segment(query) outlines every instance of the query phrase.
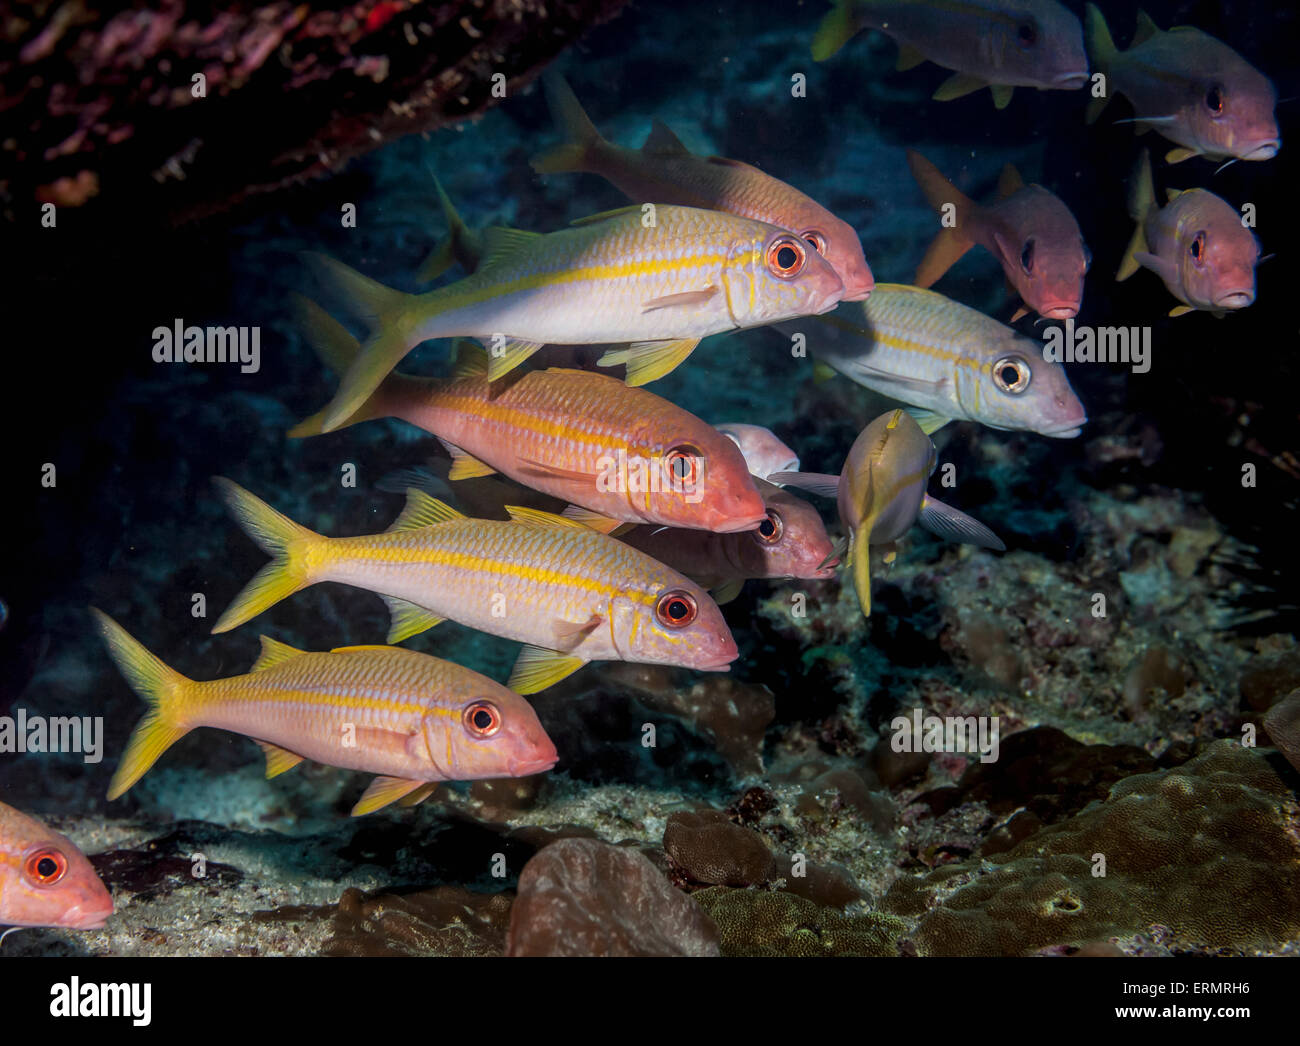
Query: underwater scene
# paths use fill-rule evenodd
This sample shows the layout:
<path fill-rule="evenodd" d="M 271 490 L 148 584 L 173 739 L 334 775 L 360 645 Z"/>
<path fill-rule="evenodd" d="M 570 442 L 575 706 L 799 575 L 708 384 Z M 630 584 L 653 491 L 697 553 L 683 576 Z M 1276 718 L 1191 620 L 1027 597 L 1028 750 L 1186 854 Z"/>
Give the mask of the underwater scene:
<path fill-rule="evenodd" d="M 1300 449 L 1297 445 L 1296 140 L 1300 11 L 1285 3 L 1038 0 L 362 0 L 315 3 L 0 3 L 0 222 L 5 264 L 6 513 L 0 581 L 0 956 L 700 956 L 729 957 L 1294 956 L 1300 953 Z"/>

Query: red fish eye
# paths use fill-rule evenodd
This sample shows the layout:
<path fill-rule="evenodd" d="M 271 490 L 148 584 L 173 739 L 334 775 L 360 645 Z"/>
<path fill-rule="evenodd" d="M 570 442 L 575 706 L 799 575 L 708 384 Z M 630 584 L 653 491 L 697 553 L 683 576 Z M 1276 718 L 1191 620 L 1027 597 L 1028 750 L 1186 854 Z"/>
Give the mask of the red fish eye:
<path fill-rule="evenodd" d="M 780 237 L 772 242 L 767 251 L 767 268 L 776 276 L 787 279 L 798 275 L 805 265 L 807 254 L 802 241 L 793 237 Z"/>
<path fill-rule="evenodd" d="M 818 254 L 825 255 L 827 250 L 827 242 L 824 236 L 819 232 L 815 230 L 808 230 L 803 233 L 803 237 L 814 249 Z"/>
<path fill-rule="evenodd" d="M 499 710 L 492 702 L 481 700 L 472 703 L 465 708 L 463 720 L 468 731 L 476 738 L 484 738 L 492 736 L 498 732 L 502 724 L 502 718 Z"/>
<path fill-rule="evenodd" d="M 1205 258 L 1205 251 L 1206 235 L 1204 231 L 1198 232 L 1189 245 L 1189 253 L 1194 263 L 1199 267 L 1203 266 Z"/>
<path fill-rule="evenodd" d="M 658 601 L 655 610 L 657 619 L 665 626 L 673 628 L 685 627 L 696 619 L 698 608 L 695 598 L 689 593 L 678 590 L 665 593 Z"/>
<path fill-rule="evenodd" d="M 1216 117 L 1222 115 L 1224 107 L 1223 89 L 1218 85 L 1212 85 L 1205 95 L 1205 103 L 1210 112 Z"/>
<path fill-rule="evenodd" d="M 773 511 L 769 510 L 766 517 L 752 533 L 760 544 L 771 545 L 780 541 L 783 533 L 783 523 L 781 517 Z"/>
<path fill-rule="evenodd" d="M 49 886 L 58 883 L 67 872 L 67 859 L 60 851 L 52 849 L 45 849 L 29 854 L 24 863 L 23 870 L 27 880 L 38 886 Z"/>
<path fill-rule="evenodd" d="M 684 484 L 694 483 L 698 474 L 699 453 L 694 447 L 682 446 L 670 450 L 665 458 L 670 474 L 674 480 Z"/>
<path fill-rule="evenodd" d="M 1034 46 L 1038 39 L 1038 32 L 1036 26 L 1031 22 L 1025 22 L 1017 26 L 1017 42 L 1020 47 L 1026 49 Z"/>

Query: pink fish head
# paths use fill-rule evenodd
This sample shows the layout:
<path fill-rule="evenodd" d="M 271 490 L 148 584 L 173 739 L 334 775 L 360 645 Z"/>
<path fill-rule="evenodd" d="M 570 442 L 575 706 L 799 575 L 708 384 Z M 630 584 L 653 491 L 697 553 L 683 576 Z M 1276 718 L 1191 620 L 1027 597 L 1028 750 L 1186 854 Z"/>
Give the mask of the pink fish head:
<path fill-rule="evenodd" d="M 751 475 L 764 479 L 777 472 L 799 470 L 800 461 L 796 453 L 767 428 L 745 423 L 723 423 L 715 427 L 739 448 Z"/>
<path fill-rule="evenodd" d="M 1082 25 L 1073 13 L 1055 0 L 1021 0 L 1005 9 L 993 8 L 983 30 L 984 39 L 978 42 L 977 49 L 990 65 L 987 75 L 991 82 L 1013 84 L 1053 89 L 1080 89 L 1088 83 L 1089 67 L 1084 45 Z"/>
<path fill-rule="evenodd" d="M 1251 231 L 1242 226 L 1239 213 L 1219 197 L 1204 190 L 1192 190 L 1177 197 L 1170 206 L 1177 209 L 1177 219 L 1180 281 L 1186 301 L 1200 308 L 1220 310 L 1239 309 L 1253 304 L 1256 292 L 1255 268 L 1260 253 L 1258 243 Z"/>
<path fill-rule="evenodd" d="M 1188 82 L 1187 97 L 1179 115 L 1186 119 L 1191 138 L 1201 150 L 1213 157 L 1234 157 L 1252 161 L 1270 159 L 1280 150 L 1280 135 L 1275 116 L 1276 92 L 1270 80 L 1224 44 L 1206 34 L 1194 31 L 1187 35 L 1189 68 L 1194 71 Z"/>
<path fill-rule="evenodd" d="M 843 284 L 842 301 L 859 301 L 867 298 L 875 286 L 874 277 L 865 258 L 859 237 L 851 226 L 828 212 L 823 212 L 799 224 L 798 233 L 828 262 Z"/>
<path fill-rule="evenodd" d="M 732 248 L 731 256 L 722 273 L 732 318 L 739 328 L 761 326 L 802 316 L 820 314 L 834 309 L 845 293 L 844 283 L 828 260 L 804 238 L 787 230 L 766 226 L 767 232 L 763 240 L 738 243 Z"/>
<path fill-rule="evenodd" d="M 463 780 L 527 776 L 550 770 L 558 760 L 557 751 L 528 702 L 522 697 L 503 687 L 483 685 L 478 692 L 470 695 L 448 715 L 432 715 L 425 719 L 424 733 L 430 761 L 444 780 Z"/>
<path fill-rule="evenodd" d="M 833 546 L 820 515 L 814 506 L 775 484 L 759 481 L 767 506 L 767 516 L 757 529 L 747 534 L 734 536 L 737 557 L 746 577 L 818 579 L 834 577 Z"/>
<path fill-rule="evenodd" d="M 34 819 L 0 804 L 0 856 L 11 855 L 14 861 L 0 868 L 0 925 L 27 926 L 47 926 L 81 930 L 101 928 L 114 910 L 112 898 L 88 860 L 72 842 Z"/>
<path fill-rule="evenodd" d="M 1000 220 L 992 235 L 1005 273 L 1027 305 L 1040 315 L 1053 320 L 1076 316 L 1082 301 L 1084 278 L 1092 260 L 1073 215 L 1059 198 L 1041 186 L 1031 184 L 995 206 Z"/>
<path fill-rule="evenodd" d="M 661 583 L 648 592 L 632 594 L 613 600 L 611 626 L 616 645 L 624 660 L 643 663 L 666 664 L 706 671 L 725 671 L 738 655 L 738 648 L 720 609 L 702 587 L 664 568 L 661 575 Z"/>
<path fill-rule="evenodd" d="M 752 530 L 764 519 L 766 508 L 737 444 L 703 421 L 676 435 L 666 436 L 658 420 L 650 415 L 633 422 L 632 445 L 651 449 L 649 472 L 658 479 L 656 491 L 629 494 L 629 503 L 634 510 L 647 509 L 646 520 L 680 527 L 724 533 Z"/>
<path fill-rule="evenodd" d="M 959 397 L 979 403 L 980 420 L 991 427 L 1009 430 L 1027 430 L 1058 439 L 1077 437 L 1087 420 L 1086 411 L 1074 391 L 1062 363 L 1045 358 L 1044 347 L 1009 330 L 1007 337 L 989 349 L 987 361 L 969 380 L 979 383 L 979 390 L 968 392 L 963 376 L 959 376 Z"/>

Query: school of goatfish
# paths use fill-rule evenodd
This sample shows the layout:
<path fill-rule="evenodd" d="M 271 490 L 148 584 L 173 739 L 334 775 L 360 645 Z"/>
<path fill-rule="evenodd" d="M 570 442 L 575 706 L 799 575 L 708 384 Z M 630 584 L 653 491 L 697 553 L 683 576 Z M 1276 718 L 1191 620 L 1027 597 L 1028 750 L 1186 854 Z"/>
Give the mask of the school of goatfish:
<path fill-rule="evenodd" d="M 112 779 L 108 798 L 123 796 L 179 738 L 202 726 L 247 736 L 264 749 L 268 779 L 308 760 L 376 775 L 351 813 L 422 802 L 439 782 L 533 775 L 555 767 L 558 754 L 526 698 L 595 661 L 628 661 L 723 673 L 740 655 L 720 607 L 753 578 L 826 579 L 845 569 L 864 615 L 871 614 L 871 550 L 892 563 L 897 540 L 917 524 L 946 539 L 1001 551 L 1005 546 L 986 526 L 926 493 L 938 456 L 930 435 L 952 419 L 1057 438 L 1078 437 L 1088 418 L 1062 367 L 1018 330 L 928 288 L 974 245 L 996 258 L 1023 314 L 1063 320 L 1078 315 L 1092 255 L 1066 202 L 1006 167 L 995 200 L 972 201 L 918 151 L 906 155 L 919 188 L 943 220 L 910 285 L 876 283 L 856 230 L 796 188 L 740 160 L 694 154 L 659 120 L 640 149 L 605 140 L 565 81 L 548 74 L 544 90 L 562 140 L 531 161 L 538 175 L 592 172 L 622 191 L 633 203 L 544 233 L 507 228 L 469 229 L 435 181 L 449 233 L 416 274 L 428 282 L 459 266 L 463 276 L 419 295 L 390 289 L 334 259 L 314 254 L 307 261 L 344 311 L 366 327 L 361 341 L 315 300 L 298 298 L 294 311 L 304 338 L 341 380 L 331 401 L 288 433 L 298 439 L 390 417 L 435 435 L 451 458 L 448 484 L 495 475 L 564 503 L 556 514 L 498 498 L 496 518 L 474 518 L 413 485 L 403 512 L 384 533 L 327 537 L 292 520 L 227 478 L 214 481 L 233 518 L 270 558 L 215 623 L 214 634 L 236 628 L 304 588 L 328 580 L 381 596 L 392 615 L 386 644 L 307 653 L 263 635 L 261 656 L 246 674 L 199 682 L 175 672 L 100 610 L 91 611 L 112 661 L 147 706 Z M 884 32 L 899 45 L 899 71 L 929 60 L 953 73 L 933 97 L 948 101 L 987 87 L 1000 110 L 1018 87 L 1075 91 L 1098 83 L 1085 118 L 1092 123 L 1116 94 L 1126 98 L 1138 133 L 1154 131 L 1174 144 L 1164 160 L 1266 161 L 1280 149 L 1272 83 L 1228 46 L 1192 26 L 1162 30 L 1142 11 L 1129 47 L 1118 49 L 1100 9 L 1088 3 L 1083 22 L 1054 0 L 836 0 L 810 45 L 815 61 L 831 60 L 863 29 Z M 871 421 L 847 451 L 837 476 L 801 472 L 798 452 L 756 423 L 710 424 L 644 387 L 683 364 L 704 337 L 761 326 L 806 335 L 819 381 L 837 373 L 901 404 Z M 1145 149 L 1137 159 L 1128 206 L 1136 227 L 1116 278 L 1150 269 L 1178 302 L 1171 315 L 1201 310 L 1221 314 L 1253 304 L 1259 245 L 1232 205 L 1205 189 L 1171 190 L 1161 206 Z M 0 803 L 0 926 L 102 927 L 114 904 L 88 860 L 68 839 Z M 507 684 L 397 644 L 447 619 L 523 645 Z M 426 378 L 394 369 L 428 339 L 456 339 L 452 373 Z M 597 370 L 523 365 L 545 346 L 602 346 Z M 793 491 L 835 498 L 843 537 L 833 541 L 816 507 Z"/>

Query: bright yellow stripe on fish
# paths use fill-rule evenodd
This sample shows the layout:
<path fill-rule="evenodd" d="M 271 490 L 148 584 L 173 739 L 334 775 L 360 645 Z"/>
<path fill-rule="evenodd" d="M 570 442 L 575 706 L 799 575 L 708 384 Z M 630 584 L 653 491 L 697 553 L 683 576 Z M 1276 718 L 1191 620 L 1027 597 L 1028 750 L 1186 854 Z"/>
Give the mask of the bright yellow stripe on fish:
<path fill-rule="evenodd" d="M 832 315 L 819 317 L 820 322 L 827 324 L 847 333 L 869 338 L 889 348 L 905 352 L 912 352 L 950 364 L 978 371 L 991 367 L 989 362 L 971 358 L 961 352 L 946 349 L 939 345 L 919 341 L 888 332 L 876 320 L 873 328 L 865 329 L 854 323 Z"/>
<path fill-rule="evenodd" d="M 210 691 L 200 689 L 199 693 L 211 704 L 219 704 L 237 694 L 240 703 L 301 703 L 310 710 L 329 708 L 368 709 L 423 717 L 431 711 L 441 715 L 451 715 L 459 712 L 437 706 L 431 707 L 394 698 L 368 697 L 358 693 L 326 693 L 309 690 L 268 690 L 250 685 L 247 689 L 235 689 L 227 687 Z M 337 681 L 323 681 L 321 686 L 338 685 Z M 218 680 L 216 685 L 224 684 L 225 680 Z M 198 684 L 202 687 L 214 684 Z"/>

